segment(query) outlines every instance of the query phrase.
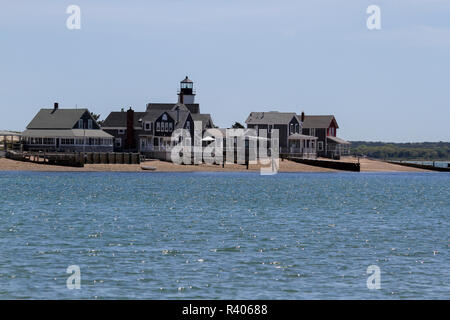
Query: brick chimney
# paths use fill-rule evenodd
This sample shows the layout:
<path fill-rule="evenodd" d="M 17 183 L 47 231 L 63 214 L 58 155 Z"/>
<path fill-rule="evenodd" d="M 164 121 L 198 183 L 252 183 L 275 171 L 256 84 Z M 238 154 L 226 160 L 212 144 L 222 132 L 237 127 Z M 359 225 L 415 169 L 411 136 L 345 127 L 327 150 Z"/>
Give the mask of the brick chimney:
<path fill-rule="evenodd" d="M 135 148 L 134 131 L 134 112 L 132 108 L 130 107 L 127 111 L 127 127 L 126 134 L 125 149 L 126 149 L 130 150 Z"/>

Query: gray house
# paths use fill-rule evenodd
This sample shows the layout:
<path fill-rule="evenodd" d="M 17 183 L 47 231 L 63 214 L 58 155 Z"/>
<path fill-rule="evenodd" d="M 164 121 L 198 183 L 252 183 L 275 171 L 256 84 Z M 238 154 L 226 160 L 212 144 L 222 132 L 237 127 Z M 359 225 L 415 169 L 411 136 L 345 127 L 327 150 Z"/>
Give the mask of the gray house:
<path fill-rule="evenodd" d="M 103 131 L 92 117 L 88 109 L 59 109 L 56 102 L 53 109 L 41 109 L 38 113 L 28 125 L 22 135 L 23 150 L 36 151 L 78 152 L 113 152 L 113 136 Z"/>
<path fill-rule="evenodd" d="M 255 129 L 260 136 L 260 130 L 266 130 L 267 137 L 271 138 L 272 129 L 278 129 L 279 135 L 279 148 L 280 154 L 288 154 L 306 157 L 316 157 L 316 137 L 302 134 L 302 123 L 295 113 L 289 113 L 283 112 L 272 111 L 268 112 L 251 112 L 246 121 L 247 128 Z"/>
<path fill-rule="evenodd" d="M 340 158 L 340 156 L 349 154 L 349 149 L 350 143 L 337 137 L 337 130 L 339 127 L 334 115 L 305 115 L 303 112 L 300 117 L 303 122 L 303 127 L 302 132 L 303 134 L 317 137 L 317 150 L 318 156 L 333 158 Z"/>
<path fill-rule="evenodd" d="M 186 77 L 181 83 L 181 88 L 178 94 L 178 103 L 147 103 L 145 112 L 134 112 L 131 108 L 127 111 L 111 112 L 101 126 L 105 131 L 114 136 L 114 147 L 115 151 L 131 151 L 149 154 L 156 157 L 155 152 L 169 151 L 174 144 L 171 140 L 172 133 L 178 129 L 186 129 L 190 131 L 192 138 L 194 134 L 194 121 L 202 121 L 202 131 L 214 126 L 211 116 L 208 114 L 201 114 L 199 104 L 194 103 L 195 92 L 192 89 L 193 82 Z M 188 101 L 187 105 L 181 102 Z"/>

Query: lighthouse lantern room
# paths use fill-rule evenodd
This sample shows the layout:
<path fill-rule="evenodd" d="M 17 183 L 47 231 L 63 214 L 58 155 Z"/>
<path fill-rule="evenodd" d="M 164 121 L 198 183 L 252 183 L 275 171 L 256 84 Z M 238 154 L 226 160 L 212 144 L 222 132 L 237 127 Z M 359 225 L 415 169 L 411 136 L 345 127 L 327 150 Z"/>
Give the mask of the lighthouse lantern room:
<path fill-rule="evenodd" d="M 180 90 L 178 94 L 179 96 L 179 103 L 188 104 L 194 104 L 195 102 L 195 93 L 193 89 L 193 81 L 188 78 L 188 76 L 186 76 L 186 78 L 180 82 Z"/>

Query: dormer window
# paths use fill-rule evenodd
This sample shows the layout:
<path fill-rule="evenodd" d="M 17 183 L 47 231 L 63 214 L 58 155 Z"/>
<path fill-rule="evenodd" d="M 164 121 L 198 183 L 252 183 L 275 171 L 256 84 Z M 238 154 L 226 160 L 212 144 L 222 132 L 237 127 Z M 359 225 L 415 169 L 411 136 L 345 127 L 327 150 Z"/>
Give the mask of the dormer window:
<path fill-rule="evenodd" d="M 78 127 L 79 129 L 83 129 L 84 125 L 83 119 L 79 119 L 81 120 L 78 120 Z"/>
<path fill-rule="evenodd" d="M 187 121 L 186 124 L 186 129 L 189 130 L 190 130 L 190 121 Z"/>
<path fill-rule="evenodd" d="M 88 129 L 92 129 L 93 127 L 93 123 L 92 119 L 88 119 Z"/>

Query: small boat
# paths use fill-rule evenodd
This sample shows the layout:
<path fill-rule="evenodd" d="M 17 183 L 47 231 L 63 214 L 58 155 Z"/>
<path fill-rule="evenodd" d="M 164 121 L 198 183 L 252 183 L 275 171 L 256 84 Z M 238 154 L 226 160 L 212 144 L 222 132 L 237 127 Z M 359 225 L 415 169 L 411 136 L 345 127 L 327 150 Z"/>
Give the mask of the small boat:
<path fill-rule="evenodd" d="M 150 166 L 141 166 L 142 171 L 143 170 L 147 170 L 154 171 L 156 170 L 156 167 Z"/>

